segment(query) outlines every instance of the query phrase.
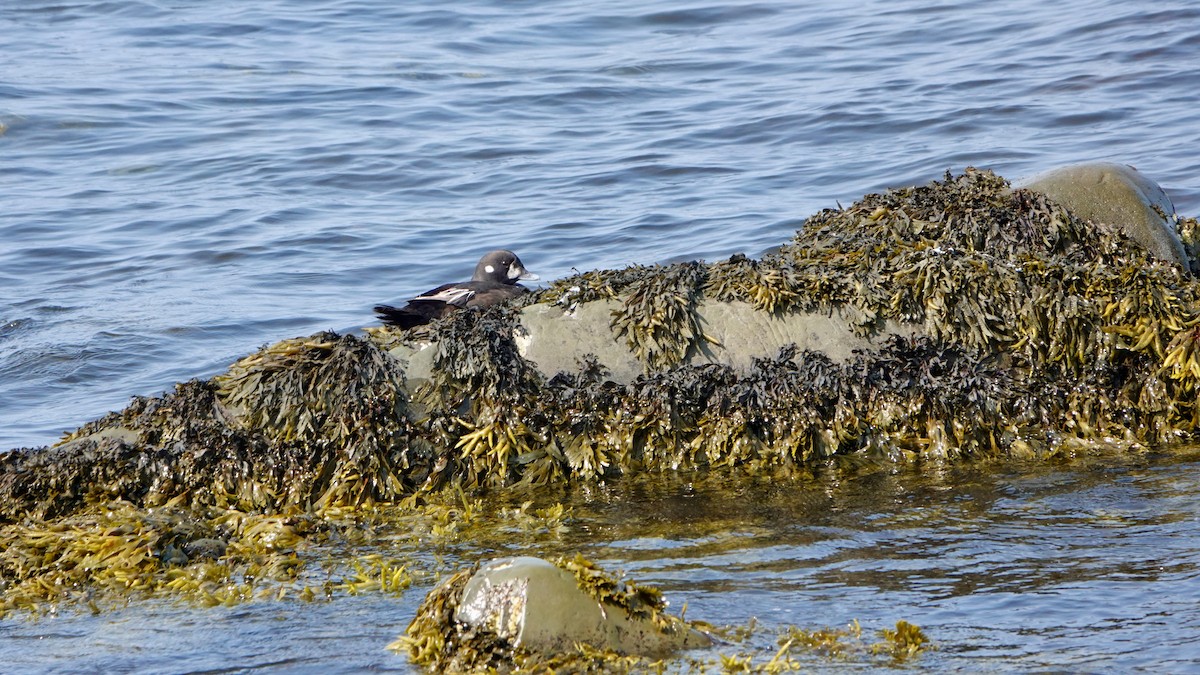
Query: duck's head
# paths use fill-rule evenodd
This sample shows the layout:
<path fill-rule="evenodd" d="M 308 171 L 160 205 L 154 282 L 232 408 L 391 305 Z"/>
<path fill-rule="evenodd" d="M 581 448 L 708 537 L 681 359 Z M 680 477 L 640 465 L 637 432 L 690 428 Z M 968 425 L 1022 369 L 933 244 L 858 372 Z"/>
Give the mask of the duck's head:
<path fill-rule="evenodd" d="M 480 260 L 474 272 L 473 281 L 489 281 L 507 284 L 515 284 L 519 281 L 539 279 L 538 275 L 530 272 L 524 267 L 520 259 L 511 250 L 495 250 L 484 255 Z"/>

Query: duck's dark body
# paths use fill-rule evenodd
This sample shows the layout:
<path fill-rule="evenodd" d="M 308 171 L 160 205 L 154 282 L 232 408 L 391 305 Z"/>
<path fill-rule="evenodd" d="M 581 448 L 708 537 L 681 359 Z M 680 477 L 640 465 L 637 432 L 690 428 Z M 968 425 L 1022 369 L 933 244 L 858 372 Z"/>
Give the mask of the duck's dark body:
<path fill-rule="evenodd" d="M 375 306 L 374 310 L 383 323 L 406 328 L 424 324 L 466 307 L 486 307 L 504 302 L 528 292 L 526 288 L 516 283 L 521 280 L 537 280 L 537 275 L 528 272 L 515 254 L 506 250 L 496 250 L 483 256 L 476 267 L 472 280 L 441 285 L 411 300 L 402 308 L 385 305 Z"/>

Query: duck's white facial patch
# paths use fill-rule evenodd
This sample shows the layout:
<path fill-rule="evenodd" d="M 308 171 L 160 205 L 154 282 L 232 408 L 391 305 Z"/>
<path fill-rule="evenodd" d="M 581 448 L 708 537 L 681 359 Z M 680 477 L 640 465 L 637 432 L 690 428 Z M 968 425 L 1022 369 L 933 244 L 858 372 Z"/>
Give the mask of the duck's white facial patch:
<path fill-rule="evenodd" d="M 524 272 L 522 268 L 514 262 L 509 267 L 507 274 L 509 279 L 516 279 L 520 277 Z"/>
<path fill-rule="evenodd" d="M 484 267 L 485 271 L 489 274 L 491 274 L 495 272 L 495 267 L 489 264 Z"/>

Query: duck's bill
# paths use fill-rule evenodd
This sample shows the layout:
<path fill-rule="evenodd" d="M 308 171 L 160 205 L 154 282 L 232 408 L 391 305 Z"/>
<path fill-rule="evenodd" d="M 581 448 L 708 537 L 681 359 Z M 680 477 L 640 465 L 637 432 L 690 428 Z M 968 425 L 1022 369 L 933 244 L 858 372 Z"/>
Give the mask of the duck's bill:
<path fill-rule="evenodd" d="M 509 266 L 507 273 L 508 278 L 514 280 L 537 280 L 540 278 L 538 275 L 528 271 L 517 262 Z"/>

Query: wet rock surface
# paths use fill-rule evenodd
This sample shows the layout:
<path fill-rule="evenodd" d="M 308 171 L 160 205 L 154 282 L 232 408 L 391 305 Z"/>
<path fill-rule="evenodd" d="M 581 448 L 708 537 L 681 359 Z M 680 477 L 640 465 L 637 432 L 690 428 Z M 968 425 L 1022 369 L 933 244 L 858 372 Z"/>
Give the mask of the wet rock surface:
<path fill-rule="evenodd" d="M 534 557 L 517 557 L 490 562 L 468 577 L 455 601 L 453 626 L 437 626 L 437 631 L 456 630 L 459 651 L 480 650 L 467 643 L 499 641 L 526 652 L 530 657 L 547 658 L 572 652 L 580 644 L 621 655 L 662 656 L 684 649 L 712 646 L 712 638 L 676 617 L 665 614 L 666 604 L 655 589 L 633 586 L 614 578 L 583 559 L 561 560 L 556 564 Z M 419 638 L 422 623 L 419 619 L 409 633 Z M 454 658 L 464 659 L 463 653 L 454 653 Z M 429 665 L 440 665 L 442 656 Z"/>

